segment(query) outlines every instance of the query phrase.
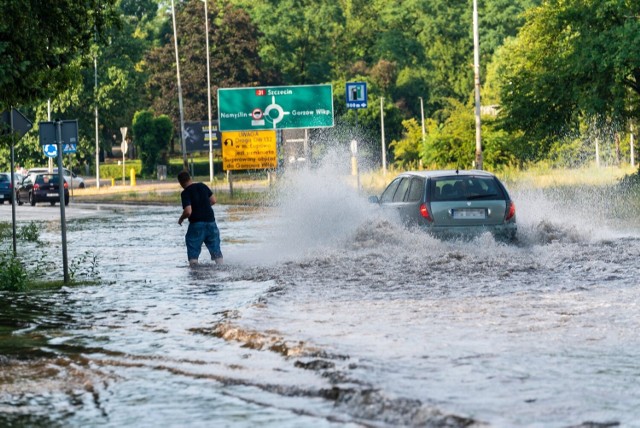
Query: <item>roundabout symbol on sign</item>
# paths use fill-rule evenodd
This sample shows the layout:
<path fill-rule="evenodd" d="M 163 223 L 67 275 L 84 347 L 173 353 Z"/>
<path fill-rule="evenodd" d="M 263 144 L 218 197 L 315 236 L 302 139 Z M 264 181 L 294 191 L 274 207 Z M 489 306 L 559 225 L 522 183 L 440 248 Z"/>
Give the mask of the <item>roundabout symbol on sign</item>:
<path fill-rule="evenodd" d="M 41 146 L 43 147 L 44 154 L 49 157 L 53 158 L 57 156 L 57 145 L 55 144 L 49 144 Z"/>
<path fill-rule="evenodd" d="M 265 118 L 273 123 L 273 127 L 275 130 L 277 123 L 283 120 L 284 116 L 290 114 L 290 112 L 285 112 L 281 106 L 275 103 L 275 96 L 272 96 L 272 103 L 266 107 L 264 112 Z M 271 116 L 271 111 L 274 110 L 278 114 L 274 117 Z"/>

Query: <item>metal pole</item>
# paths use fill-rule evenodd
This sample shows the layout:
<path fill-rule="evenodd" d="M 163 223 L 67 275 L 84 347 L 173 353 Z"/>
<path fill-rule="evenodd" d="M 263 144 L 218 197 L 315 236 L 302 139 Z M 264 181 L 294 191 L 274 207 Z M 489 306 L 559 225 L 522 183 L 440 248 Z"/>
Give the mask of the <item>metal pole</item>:
<path fill-rule="evenodd" d="M 51 106 L 50 99 L 48 99 L 47 106 L 47 119 L 50 123 L 51 121 Z M 51 173 L 53 172 L 53 162 L 54 162 L 53 158 L 49 157 L 48 160 L 48 172 Z"/>
<path fill-rule="evenodd" d="M 635 140 L 633 124 L 632 122 L 630 125 L 630 162 L 632 167 L 635 167 L 635 161 L 634 146 Z"/>
<path fill-rule="evenodd" d="M 382 156 L 382 160 L 383 176 L 386 176 L 387 169 L 386 164 L 386 151 L 385 144 L 384 121 L 384 117 L 383 102 L 384 98 L 380 96 L 380 106 L 381 128 L 381 134 Z"/>
<path fill-rule="evenodd" d="M 96 186 L 99 190 L 100 186 L 100 158 L 99 154 L 100 149 L 99 142 L 99 131 L 98 108 L 98 87 L 97 64 L 97 52 L 94 58 L 94 100 L 95 106 L 94 110 L 95 118 L 95 145 L 96 177 Z"/>
<path fill-rule="evenodd" d="M 213 144 L 212 139 L 213 135 L 212 124 L 211 90 L 210 73 L 210 62 L 209 39 L 208 14 L 208 5 L 207 7 L 208 0 L 204 0 L 205 20 L 206 44 L 207 79 L 208 107 L 208 116 L 209 138 L 209 152 L 210 174 L 210 182 L 213 183 L 214 177 L 213 148 Z"/>
<path fill-rule="evenodd" d="M 424 145 L 426 133 L 425 128 L 424 117 L 423 98 L 421 97 L 419 97 L 420 101 L 421 118 L 422 138 L 422 142 Z"/>
<path fill-rule="evenodd" d="M 66 285 L 69 281 L 68 265 L 67 252 L 66 231 L 65 205 L 64 178 L 62 159 L 62 135 L 61 131 L 62 123 L 59 119 L 56 122 L 57 157 L 58 173 L 58 183 L 60 199 L 61 227 L 63 259 L 63 268 L 64 282 Z"/>
<path fill-rule="evenodd" d="M 180 125 L 180 136 L 181 146 L 183 157 L 183 164 L 184 170 L 188 170 L 188 164 L 186 148 L 186 144 L 184 138 L 184 121 L 183 104 L 181 83 L 180 74 L 179 59 L 178 48 L 177 33 L 175 9 L 174 0 L 171 0 L 172 13 L 172 17 L 174 37 L 174 43 L 176 62 L 177 83 L 179 103 Z"/>
<path fill-rule="evenodd" d="M 310 166 L 309 145 L 308 138 L 308 130 L 306 127 L 304 130 L 304 136 L 303 149 L 305 161 L 305 166 L 308 167 Z"/>
<path fill-rule="evenodd" d="M 14 148 L 15 144 L 14 130 L 13 111 L 13 107 L 10 106 L 9 113 L 10 111 L 10 124 L 11 138 L 10 161 L 11 184 L 12 196 L 12 234 L 13 252 L 13 256 L 16 257 L 17 255 L 16 226 L 16 187 L 14 171 L 15 169 L 15 159 L 14 161 L 15 152 Z"/>
<path fill-rule="evenodd" d="M 479 48 L 478 14 L 477 0 L 473 0 L 473 29 L 474 51 L 474 70 L 475 92 L 475 111 L 476 133 L 476 155 L 475 153 L 476 168 L 482 171 L 483 167 L 482 139 L 481 136 L 481 120 L 480 83 L 480 71 Z"/>

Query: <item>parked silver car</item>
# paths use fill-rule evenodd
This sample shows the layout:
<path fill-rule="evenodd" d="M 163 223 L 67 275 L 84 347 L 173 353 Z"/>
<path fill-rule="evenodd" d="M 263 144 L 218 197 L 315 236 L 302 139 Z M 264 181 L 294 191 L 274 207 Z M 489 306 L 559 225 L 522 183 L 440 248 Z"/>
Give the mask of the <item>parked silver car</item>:
<path fill-rule="evenodd" d="M 73 172 L 67 168 L 63 168 L 63 172 L 64 178 L 66 183 L 73 188 L 85 188 L 85 183 L 83 178 L 77 175 Z M 49 172 L 48 168 L 32 168 L 27 171 L 27 175 L 40 174 Z M 57 167 L 54 167 L 52 172 L 57 174 Z"/>
<path fill-rule="evenodd" d="M 392 181 L 379 197 L 373 196 L 368 199 L 372 202 L 379 204 L 382 208 L 396 211 L 405 224 L 421 226 L 434 235 L 443 237 L 454 236 L 475 235 L 488 231 L 498 238 L 510 240 L 514 239 L 517 231 L 515 205 L 503 184 L 495 175 L 484 171 L 433 170 L 408 172 L 401 174 Z"/>

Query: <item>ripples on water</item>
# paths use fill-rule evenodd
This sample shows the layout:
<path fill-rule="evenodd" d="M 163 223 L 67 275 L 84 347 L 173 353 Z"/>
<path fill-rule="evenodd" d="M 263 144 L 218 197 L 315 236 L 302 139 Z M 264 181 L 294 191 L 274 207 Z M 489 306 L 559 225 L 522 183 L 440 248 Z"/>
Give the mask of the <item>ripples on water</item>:
<path fill-rule="evenodd" d="M 218 207 L 226 265 L 187 269 L 182 228 L 176 224 L 179 207 L 114 208 L 69 224 L 69 247 L 72 258 L 89 250 L 97 255 L 102 281 L 97 285 L 29 295 L 4 295 L 0 336 L 0 422 L 17 426 L 258 426 L 566 426 L 636 426 L 640 418 L 638 280 L 639 237 L 636 219 L 616 221 L 604 204 L 588 200 L 567 204 L 567 197 L 528 189 L 512 191 L 518 208 L 519 238 L 517 245 L 498 244 L 488 234 L 471 241 L 439 241 L 417 231 L 406 230 L 379 213 L 328 169 L 299 174 L 284 190 L 277 208 Z M 56 247 L 59 233 L 52 227 L 42 238 Z"/>

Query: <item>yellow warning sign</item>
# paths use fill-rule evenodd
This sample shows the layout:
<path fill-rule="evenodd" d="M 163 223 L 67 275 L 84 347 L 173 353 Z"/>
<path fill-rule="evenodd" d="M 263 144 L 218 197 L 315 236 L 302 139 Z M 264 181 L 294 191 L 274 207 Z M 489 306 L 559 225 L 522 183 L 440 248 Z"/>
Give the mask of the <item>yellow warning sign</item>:
<path fill-rule="evenodd" d="M 262 131 L 249 131 L 227 132 L 222 132 L 222 146 L 223 170 L 229 170 L 265 169 L 277 167 L 276 131 L 260 130 Z"/>

